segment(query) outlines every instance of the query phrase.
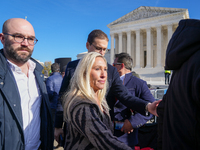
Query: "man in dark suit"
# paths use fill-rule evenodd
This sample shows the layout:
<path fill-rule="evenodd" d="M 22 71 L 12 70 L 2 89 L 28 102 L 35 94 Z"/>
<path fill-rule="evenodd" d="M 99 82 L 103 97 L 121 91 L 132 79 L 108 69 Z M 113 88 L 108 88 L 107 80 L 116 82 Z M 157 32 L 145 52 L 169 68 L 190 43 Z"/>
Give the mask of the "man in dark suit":
<path fill-rule="evenodd" d="M 111 114 L 111 118 L 113 118 L 113 107 L 115 103 L 115 97 L 120 100 L 123 104 L 130 108 L 131 108 L 144 115 L 146 115 L 146 110 L 156 115 L 156 105 L 160 102 L 149 103 L 148 101 L 140 99 L 130 94 L 127 90 L 122 84 L 120 80 L 119 75 L 115 67 L 114 67 L 109 64 L 108 65 L 108 81 L 109 85 L 106 98 L 108 104 L 111 109 L 110 114 Z M 88 36 L 86 47 L 88 50 L 88 52 L 97 52 L 103 55 L 104 56 L 107 50 L 108 41 L 108 37 L 107 36 L 103 31 L 99 30 L 93 30 Z M 73 75 L 79 60 L 74 60 L 76 61 L 69 62 L 66 69 L 65 76 L 62 83 L 60 91 L 60 95 L 61 95 L 67 91 L 70 81 L 70 80 Z M 55 129 L 54 136 L 57 141 L 59 141 L 59 136 L 62 132 L 62 128 L 61 128 L 63 123 L 62 106 L 61 108 L 59 104 L 58 106 L 55 124 Z"/>
<path fill-rule="evenodd" d="M 114 135 L 118 137 L 118 139 L 134 149 L 134 145 L 138 144 L 138 128 L 140 127 L 148 121 L 152 116 L 152 113 L 148 116 L 144 116 L 132 110 L 131 110 L 124 105 L 118 100 L 117 100 L 114 107 L 114 123 L 115 121 Z M 144 99 L 150 102 L 154 102 L 155 100 L 147 86 L 146 82 L 132 75 L 132 59 L 129 54 L 125 53 L 115 54 L 115 59 L 113 65 L 117 70 L 120 76 L 120 78 L 123 84 L 128 90 L 131 94 L 138 97 L 142 99 Z M 129 132 L 129 131 L 133 131 L 134 132 Z"/>

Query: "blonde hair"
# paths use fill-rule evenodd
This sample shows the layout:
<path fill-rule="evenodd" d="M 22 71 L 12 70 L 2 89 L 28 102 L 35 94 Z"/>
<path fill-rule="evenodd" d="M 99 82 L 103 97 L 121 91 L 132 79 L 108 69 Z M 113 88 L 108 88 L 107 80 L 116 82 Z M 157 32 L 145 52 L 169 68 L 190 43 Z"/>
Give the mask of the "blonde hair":
<path fill-rule="evenodd" d="M 107 62 L 105 58 L 100 54 L 96 52 L 91 52 L 87 54 L 79 61 L 79 63 L 71 80 L 70 84 L 69 88 L 70 87 L 69 91 L 65 93 L 63 104 L 64 112 L 64 118 L 68 120 L 72 120 L 70 118 L 70 107 L 75 99 L 78 97 L 83 97 L 80 99 L 84 101 L 86 99 L 91 101 L 92 102 L 97 104 L 96 99 L 95 101 L 94 94 L 95 94 L 93 89 L 90 85 L 90 75 L 91 69 L 94 63 L 96 58 L 99 57 L 103 58 L 106 64 L 107 64 Z M 108 106 L 106 102 L 105 97 L 108 82 L 106 80 L 106 84 L 103 89 L 99 90 L 97 96 L 101 106 L 103 106 L 104 109 L 108 110 Z"/>

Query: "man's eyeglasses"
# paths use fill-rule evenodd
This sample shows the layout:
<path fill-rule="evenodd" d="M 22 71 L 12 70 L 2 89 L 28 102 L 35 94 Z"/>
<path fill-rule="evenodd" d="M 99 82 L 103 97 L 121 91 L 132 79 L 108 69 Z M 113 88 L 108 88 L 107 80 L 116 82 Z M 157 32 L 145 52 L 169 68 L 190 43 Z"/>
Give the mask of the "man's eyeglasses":
<path fill-rule="evenodd" d="M 98 51 L 100 51 L 107 52 L 107 48 L 104 48 L 98 47 L 92 44 L 94 48 Z"/>
<path fill-rule="evenodd" d="M 12 35 L 14 34 L 2 33 L 5 35 L 9 35 L 13 37 L 16 42 L 21 43 L 26 39 L 27 39 L 28 43 L 31 45 L 35 45 L 36 44 L 38 40 L 34 37 L 30 37 L 26 38 L 22 35 L 20 34 L 16 34 Z"/>
<path fill-rule="evenodd" d="M 121 65 L 123 63 L 113 63 L 114 68 L 116 65 Z"/>

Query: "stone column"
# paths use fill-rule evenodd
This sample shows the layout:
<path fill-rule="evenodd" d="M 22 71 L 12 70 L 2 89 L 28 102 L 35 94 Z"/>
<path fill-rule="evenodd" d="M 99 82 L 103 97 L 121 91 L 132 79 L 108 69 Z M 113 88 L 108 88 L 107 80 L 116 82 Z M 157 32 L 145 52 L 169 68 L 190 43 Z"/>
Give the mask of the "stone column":
<path fill-rule="evenodd" d="M 110 57 L 110 63 L 111 65 L 113 61 L 114 63 L 114 33 L 112 33 L 111 35 L 110 33 L 111 39 L 111 44 Z"/>
<path fill-rule="evenodd" d="M 116 36 L 115 37 L 115 49 L 114 50 L 115 54 L 118 54 L 119 48 L 119 39 L 118 35 Z"/>
<path fill-rule="evenodd" d="M 156 27 L 157 33 L 157 66 L 155 67 L 159 68 L 162 67 L 161 62 L 161 58 L 162 58 L 161 54 L 162 46 L 162 37 L 161 33 L 162 35 L 161 30 L 161 25 Z"/>
<path fill-rule="evenodd" d="M 131 56 L 133 60 L 133 69 L 136 63 L 134 62 L 136 62 L 135 55 L 135 35 L 133 34 L 131 34 Z"/>
<path fill-rule="evenodd" d="M 131 57 L 131 31 L 128 31 L 127 34 L 127 52 Z"/>
<path fill-rule="evenodd" d="M 146 34 L 147 34 L 146 38 L 146 42 L 147 54 L 146 53 L 147 60 L 147 64 L 145 68 L 151 68 L 152 66 L 152 49 L 151 45 L 152 41 L 151 36 L 152 38 L 151 33 L 151 28 L 150 27 L 146 29 Z"/>
<path fill-rule="evenodd" d="M 122 33 L 122 52 L 125 52 L 126 54 L 127 50 L 127 35 Z"/>
<path fill-rule="evenodd" d="M 144 34 L 145 34 L 143 30 L 140 30 L 140 67 L 143 68 L 144 68 Z"/>
<path fill-rule="evenodd" d="M 120 33 L 118 34 L 119 38 L 119 46 L 118 49 L 119 47 L 118 52 L 119 53 L 123 52 L 122 51 L 122 33 Z"/>
<path fill-rule="evenodd" d="M 172 30 L 172 24 L 168 24 L 170 25 L 167 25 L 168 33 L 168 42 L 169 42 L 172 36 L 173 31 Z"/>
<path fill-rule="evenodd" d="M 135 68 L 140 68 L 140 29 L 136 30 L 136 63 Z"/>

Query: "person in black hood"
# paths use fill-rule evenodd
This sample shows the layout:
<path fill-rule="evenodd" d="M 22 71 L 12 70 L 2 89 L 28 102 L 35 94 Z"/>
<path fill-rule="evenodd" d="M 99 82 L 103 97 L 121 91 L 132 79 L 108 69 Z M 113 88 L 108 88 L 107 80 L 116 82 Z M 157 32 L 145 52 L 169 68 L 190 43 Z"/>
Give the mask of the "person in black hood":
<path fill-rule="evenodd" d="M 167 91 L 157 109 L 158 115 L 159 115 L 158 122 L 158 149 L 167 150 L 175 150 L 179 149 L 184 150 L 195 150 L 200 149 L 200 20 L 190 19 L 181 20 L 178 27 L 174 33 L 167 47 L 165 65 L 167 70 L 173 70 L 173 73 L 169 87 Z"/>

